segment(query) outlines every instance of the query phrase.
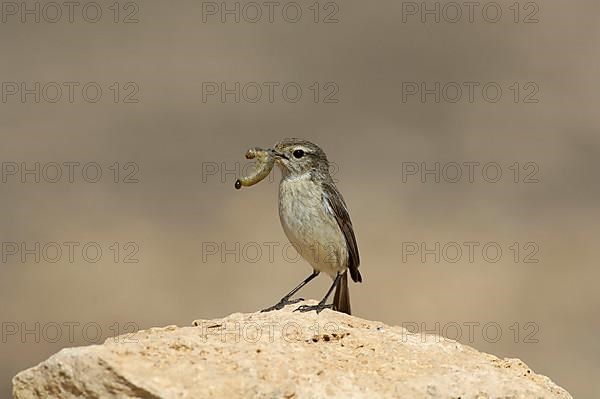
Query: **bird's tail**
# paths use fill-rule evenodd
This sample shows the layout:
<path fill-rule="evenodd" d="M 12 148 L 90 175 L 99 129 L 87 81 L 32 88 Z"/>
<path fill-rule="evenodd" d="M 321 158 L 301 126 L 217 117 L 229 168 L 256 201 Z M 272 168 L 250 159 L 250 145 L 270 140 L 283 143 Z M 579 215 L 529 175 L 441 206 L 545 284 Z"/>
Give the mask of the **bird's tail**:
<path fill-rule="evenodd" d="M 344 272 L 338 284 L 334 295 L 333 306 L 333 310 L 345 313 L 349 315 L 351 314 L 351 310 L 349 293 L 347 272 Z"/>

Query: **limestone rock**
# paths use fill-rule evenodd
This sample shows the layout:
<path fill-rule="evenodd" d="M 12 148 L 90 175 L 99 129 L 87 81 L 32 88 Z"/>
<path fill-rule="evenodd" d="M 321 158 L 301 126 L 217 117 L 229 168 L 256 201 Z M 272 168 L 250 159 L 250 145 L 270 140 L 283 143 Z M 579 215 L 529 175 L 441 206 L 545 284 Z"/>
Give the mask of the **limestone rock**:
<path fill-rule="evenodd" d="M 292 312 L 298 304 L 270 313 L 233 314 L 223 319 L 194 321 L 194 326 L 154 328 L 107 340 L 104 344 L 64 349 L 38 365 L 19 373 L 13 380 L 13 392 L 16 399 L 43 398 L 320 398 L 328 397 L 351 398 L 511 398 L 571 398 L 570 394 L 546 377 L 536 374 L 518 359 L 501 359 L 436 335 L 413 334 L 404 329 L 327 310 L 319 314 Z"/>

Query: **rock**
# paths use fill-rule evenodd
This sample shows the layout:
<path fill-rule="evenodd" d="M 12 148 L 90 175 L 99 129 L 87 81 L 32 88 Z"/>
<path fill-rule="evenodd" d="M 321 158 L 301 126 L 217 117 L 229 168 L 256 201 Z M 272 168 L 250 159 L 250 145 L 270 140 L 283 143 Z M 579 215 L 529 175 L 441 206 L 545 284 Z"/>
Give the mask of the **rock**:
<path fill-rule="evenodd" d="M 570 394 L 546 377 L 536 374 L 518 359 L 501 359 L 436 335 L 413 334 L 404 329 L 327 310 L 319 314 L 292 312 L 299 304 L 268 313 L 234 314 L 222 319 L 194 321 L 194 326 L 154 328 L 107 340 L 104 344 L 64 349 L 38 365 L 19 373 L 13 380 L 14 398 L 215 398 L 321 398 L 325 397 L 358 398 L 396 397 L 405 398 L 571 398 Z"/>

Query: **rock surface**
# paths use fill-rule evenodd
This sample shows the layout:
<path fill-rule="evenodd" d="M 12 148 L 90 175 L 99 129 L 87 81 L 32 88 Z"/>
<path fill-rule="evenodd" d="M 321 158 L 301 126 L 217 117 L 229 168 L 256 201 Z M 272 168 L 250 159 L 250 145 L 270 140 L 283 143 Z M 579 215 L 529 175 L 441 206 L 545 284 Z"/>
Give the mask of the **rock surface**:
<path fill-rule="evenodd" d="M 518 359 L 501 359 L 436 335 L 413 334 L 404 329 L 327 310 L 319 314 L 292 312 L 298 305 L 291 305 L 280 311 L 266 313 L 234 314 L 222 319 L 194 321 L 194 326 L 154 328 L 131 335 L 109 339 L 104 344 L 64 349 L 38 365 L 19 373 L 13 380 L 13 392 L 16 399 L 35 398 L 316 398 L 330 397 L 351 398 L 510 398 L 571 398 L 570 394 L 546 377 L 536 374 Z"/>

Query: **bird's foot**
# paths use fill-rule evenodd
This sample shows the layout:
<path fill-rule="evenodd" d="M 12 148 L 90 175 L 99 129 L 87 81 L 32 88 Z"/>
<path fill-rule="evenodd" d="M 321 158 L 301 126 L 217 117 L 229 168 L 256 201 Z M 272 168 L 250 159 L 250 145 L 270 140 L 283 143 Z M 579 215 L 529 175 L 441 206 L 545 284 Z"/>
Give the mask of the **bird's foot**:
<path fill-rule="evenodd" d="M 294 310 L 295 313 L 297 311 L 302 312 L 306 312 L 313 311 L 313 310 L 317 312 L 317 314 L 321 312 L 322 310 L 327 309 L 332 309 L 334 304 L 330 304 L 320 303 L 316 305 L 303 305 Z"/>
<path fill-rule="evenodd" d="M 292 300 L 291 300 L 287 298 L 284 298 L 281 300 L 276 304 L 270 307 L 264 309 L 260 311 L 263 312 L 268 312 L 276 310 L 280 310 L 284 308 L 284 307 L 288 305 L 293 304 L 300 302 L 304 300 L 304 298 L 300 298 Z"/>

